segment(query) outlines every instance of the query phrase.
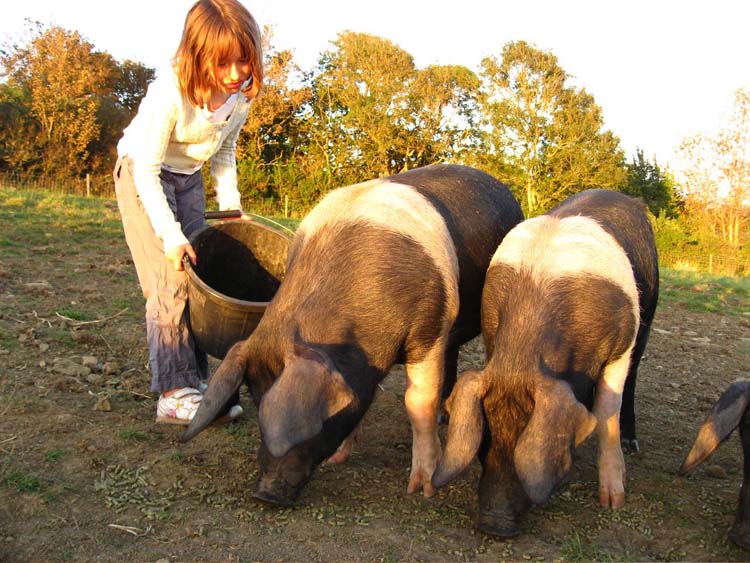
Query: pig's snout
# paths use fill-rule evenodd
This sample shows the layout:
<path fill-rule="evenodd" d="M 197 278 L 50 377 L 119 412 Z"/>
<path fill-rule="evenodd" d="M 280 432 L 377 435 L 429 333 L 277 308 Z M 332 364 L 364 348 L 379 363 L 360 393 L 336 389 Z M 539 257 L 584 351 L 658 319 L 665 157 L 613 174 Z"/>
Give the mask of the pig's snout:
<path fill-rule="evenodd" d="M 258 500 L 274 505 L 286 507 L 293 505 L 303 488 L 309 480 L 313 471 L 312 459 L 310 453 L 299 448 L 294 448 L 284 456 L 280 458 L 273 457 L 262 442 L 258 455 L 258 460 L 260 468 L 260 474 L 253 497 Z"/>
<path fill-rule="evenodd" d="M 504 473 L 486 472 L 480 482 L 479 493 L 479 507 L 478 528 L 484 533 L 503 539 L 509 539 L 519 535 L 521 531 L 520 527 L 523 516 L 531 507 L 531 503 L 521 486 L 513 476 Z"/>
<path fill-rule="evenodd" d="M 483 533 L 503 539 L 510 539 L 520 534 L 520 517 L 512 512 L 506 511 L 500 511 L 482 510 L 479 516 L 478 527 Z"/>
<path fill-rule="evenodd" d="M 293 506 L 300 491 L 302 486 L 295 487 L 287 483 L 283 480 L 269 476 L 263 475 L 259 479 L 253 494 L 253 498 L 272 505 L 284 507 L 288 507 Z"/>

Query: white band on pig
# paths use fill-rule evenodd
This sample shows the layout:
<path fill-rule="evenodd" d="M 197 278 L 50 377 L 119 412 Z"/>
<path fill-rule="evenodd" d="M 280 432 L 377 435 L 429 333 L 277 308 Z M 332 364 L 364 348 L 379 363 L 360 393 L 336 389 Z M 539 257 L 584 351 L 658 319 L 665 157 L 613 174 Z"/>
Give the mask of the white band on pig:
<path fill-rule="evenodd" d="M 498 248 L 490 264 L 501 263 L 529 271 L 534 279 L 540 281 L 578 273 L 591 274 L 610 281 L 620 287 L 632 302 L 636 319 L 640 319 L 638 293 L 631 264 L 624 251 L 614 238 L 602 228 L 596 220 L 582 216 L 560 217 L 540 216 L 523 222 L 510 231 Z"/>
<path fill-rule="evenodd" d="M 332 190 L 305 218 L 297 230 L 307 238 L 323 227 L 337 221 L 346 222 L 366 222 L 378 227 L 412 239 L 420 245 L 435 264 L 443 279 L 447 297 L 446 306 L 449 320 L 455 319 L 458 313 L 458 282 L 459 274 L 456 250 L 444 219 L 431 203 L 411 186 L 380 179 Z"/>

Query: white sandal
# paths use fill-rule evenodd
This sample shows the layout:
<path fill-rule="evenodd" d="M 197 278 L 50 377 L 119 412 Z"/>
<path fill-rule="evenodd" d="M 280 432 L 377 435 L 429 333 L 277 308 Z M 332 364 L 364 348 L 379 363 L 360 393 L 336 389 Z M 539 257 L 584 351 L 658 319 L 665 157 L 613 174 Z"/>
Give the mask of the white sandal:
<path fill-rule="evenodd" d="M 189 425 L 199 407 L 203 397 L 202 393 L 208 386 L 200 382 L 198 389 L 190 387 L 182 388 L 167 396 L 160 395 L 157 405 L 157 410 L 156 423 L 162 423 L 184 425 Z M 215 422 L 224 423 L 235 419 L 241 415 L 244 411 L 241 405 L 237 404 L 230 408 L 228 412 L 223 416 L 219 417 Z"/>
<path fill-rule="evenodd" d="M 184 387 L 176 391 L 168 396 L 160 395 L 157 404 L 157 411 L 156 422 L 183 425 L 188 425 L 197 412 L 203 397 L 202 393 L 197 389 L 190 387 Z"/>

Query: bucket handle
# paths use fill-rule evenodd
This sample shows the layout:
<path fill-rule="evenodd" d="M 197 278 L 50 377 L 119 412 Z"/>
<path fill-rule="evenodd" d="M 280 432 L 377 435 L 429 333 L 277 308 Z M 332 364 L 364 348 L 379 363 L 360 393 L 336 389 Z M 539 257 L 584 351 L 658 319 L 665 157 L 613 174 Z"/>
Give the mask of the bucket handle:
<path fill-rule="evenodd" d="M 242 211 L 237 209 L 235 210 L 213 211 L 206 211 L 204 214 L 204 218 L 208 220 L 213 219 L 219 219 L 240 218 L 242 215 Z"/>

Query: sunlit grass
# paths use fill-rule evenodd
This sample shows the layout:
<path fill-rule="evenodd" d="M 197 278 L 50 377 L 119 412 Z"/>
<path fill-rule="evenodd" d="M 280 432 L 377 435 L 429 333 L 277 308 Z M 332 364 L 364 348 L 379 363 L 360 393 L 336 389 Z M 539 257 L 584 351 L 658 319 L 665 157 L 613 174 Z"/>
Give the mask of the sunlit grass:
<path fill-rule="evenodd" d="M 711 312 L 730 315 L 750 315 L 750 278 L 718 276 L 714 275 L 666 269 L 661 269 L 660 298 L 661 302 L 684 307 L 690 310 L 698 312 Z"/>

